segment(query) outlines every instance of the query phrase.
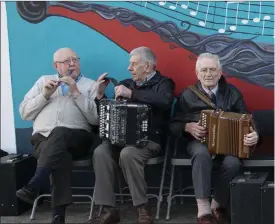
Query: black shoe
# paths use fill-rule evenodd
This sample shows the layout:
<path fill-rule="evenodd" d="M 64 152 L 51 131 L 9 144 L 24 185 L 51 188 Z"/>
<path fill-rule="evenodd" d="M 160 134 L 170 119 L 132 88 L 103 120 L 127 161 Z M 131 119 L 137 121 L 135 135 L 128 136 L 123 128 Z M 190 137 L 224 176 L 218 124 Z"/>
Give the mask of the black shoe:
<path fill-rule="evenodd" d="M 21 199 L 21 200 L 30 204 L 33 204 L 34 202 L 34 201 L 38 195 L 38 193 L 29 188 L 25 187 L 23 187 L 23 188 L 19 190 L 16 192 L 16 196 Z"/>
<path fill-rule="evenodd" d="M 65 224 L 65 217 L 63 216 L 57 215 L 53 217 L 51 224 Z"/>

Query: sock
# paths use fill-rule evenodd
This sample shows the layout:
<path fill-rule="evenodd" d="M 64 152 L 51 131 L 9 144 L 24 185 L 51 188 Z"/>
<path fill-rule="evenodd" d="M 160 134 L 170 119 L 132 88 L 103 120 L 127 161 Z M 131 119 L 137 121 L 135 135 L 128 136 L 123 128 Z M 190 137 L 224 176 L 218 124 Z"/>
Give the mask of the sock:
<path fill-rule="evenodd" d="M 208 197 L 207 199 L 197 199 L 198 213 L 198 217 L 200 217 L 204 215 L 211 214 L 212 214 L 209 199 L 208 201 Z"/>
<path fill-rule="evenodd" d="M 212 199 L 211 205 L 211 209 L 221 208 L 219 207 L 221 207 L 219 203 L 214 199 Z"/>
<path fill-rule="evenodd" d="M 63 218 L 65 218 L 65 216 L 66 206 L 64 205 L 60 205 L 62 206 L 57 206 L 53 208 L 53 210 L 52 214 L 53 218 L 58 215 L 59 216 Z"/>
<path fill-rule="evenodd" d="M 51 173 L 51 169 L 49 168 L 39 167 L 38 166 L 34 175 L 28 184 L 27 187 L 30 188 L 35 191 L 39 191 L 40 188 L 45 182 L 49 177 Z"/>

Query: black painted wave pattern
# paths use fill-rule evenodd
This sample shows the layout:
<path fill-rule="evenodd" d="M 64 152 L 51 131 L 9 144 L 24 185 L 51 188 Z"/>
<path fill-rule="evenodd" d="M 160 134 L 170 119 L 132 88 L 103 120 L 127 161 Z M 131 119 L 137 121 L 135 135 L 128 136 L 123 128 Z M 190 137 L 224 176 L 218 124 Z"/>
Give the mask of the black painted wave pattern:
<path fill-rule="evenodd" d="M 21 17 L 29 22 L 34 23 L 40 22 L 47 17 L 47 10 L 48 6 L 53 5 L 63 7 L 79 13 L 91 11 L 96 13 L 106 20 L 111 20 L 115 19 L 125 26 L 133 25 L 138 30 L 142 32 L 154 32 L 158 34 L 161 39 L 165 42 L 171 43 L 171 48 L 180 47 L 188 50 L 197 55 L 204 52 L 211 52 L 219 55 L 223 66 L 223 71 L 229 75 L 263 87 L 273 89 L 274 87 L 274 46 L 265 46 L 254 42 L 253 39 L 235 39 L 226 35 L 218 34 L 207 36 L 203 36 L 189 31 L 192 24 L 188 21 L 182 22 L 181 27 L 171 21 L 162 22 L 135 12 L 125 8 L 108 6 L 99 4 L 83 2 L 51 2 L 45 3 L 21 2 L 17 2 L 17 9 Z"/>

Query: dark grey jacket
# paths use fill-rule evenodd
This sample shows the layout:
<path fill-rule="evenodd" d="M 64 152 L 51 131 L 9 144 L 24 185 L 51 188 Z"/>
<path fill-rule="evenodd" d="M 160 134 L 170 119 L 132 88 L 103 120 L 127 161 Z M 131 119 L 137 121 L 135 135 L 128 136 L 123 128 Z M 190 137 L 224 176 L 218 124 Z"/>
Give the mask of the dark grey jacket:
<path fill-rule="evenodd" d="M 135 82 L 131 79 L 127 79 L 120 82 L 123 85 L 132 90 L 132 96 L 131 100 L 134 102 L 140 102 L 145 103 L 150 105 L 152 109 L 152 119 L 151 124 L 152 126 L 149 132 L 149 136 L 147 137 L 151 140 L 161 144 L 161 145 L 165 144 L 165 140 L 169 130 L 169 124 L 171 113 L 172 104 L 174 99 L 173 93 L 175 86 L 175 84 L 173 80 L 165 76 L 163 76 L 157 71 L 155 75 L 149 80 L 141 86 L 136 86 Z"/>

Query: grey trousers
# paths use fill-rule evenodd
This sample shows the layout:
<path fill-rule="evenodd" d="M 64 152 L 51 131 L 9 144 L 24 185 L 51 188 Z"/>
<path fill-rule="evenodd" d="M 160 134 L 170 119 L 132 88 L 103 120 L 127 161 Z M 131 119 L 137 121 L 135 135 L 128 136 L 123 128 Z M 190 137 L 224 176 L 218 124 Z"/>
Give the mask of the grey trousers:
<path fill-rule="evenodd" d="M 116 203 L 115 194 L 115 182 L 117 174 L 117 169 L 119 165 L 122 169 L 123 175 L 129 187 L 130 193 L 132 197 L 134 207 L 148 202 L 148 199 L 146 193 L 147 188 L 144 176 L 144 168 L 148 160 L 158 154 L 160 150 L 160 145 L 154 142 L 150 141 L 148 143 L 144 148 L 137 148 L 132 146 L 128 146 L 122 149 L 119 149 L 110 145 L 108 142 L 105 141 L 95 149 L 93 157 L 93 164 L 96 178 L 95 189 L 95 204 L 99 205 L 103 205 L 115 207 Z"/>
<path fill-rule="evenodd" d="M 212 162 L 212 158 L 208 151 L 207 146 L 196 140 L 195 140 L 188 143 L 187 148 L 187 153 L 191 156 L 192 166 L 192 175 L 193 185 L 195 193 L 196 198 L 209 198 L 211 195 L 211 182 Z M 241 167 L 241 163 L 239 159 L 235 157 L 231 156 L 220 156 L 220 166 L 219 175 L 216 183 L 214 189 L 214 194 L 213 198 L 223 207 L 225 208 L 229 205 L 230 182 L 238 173 Z"/>

